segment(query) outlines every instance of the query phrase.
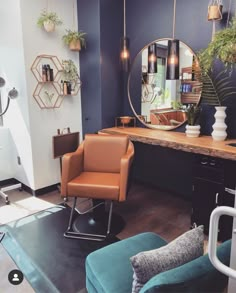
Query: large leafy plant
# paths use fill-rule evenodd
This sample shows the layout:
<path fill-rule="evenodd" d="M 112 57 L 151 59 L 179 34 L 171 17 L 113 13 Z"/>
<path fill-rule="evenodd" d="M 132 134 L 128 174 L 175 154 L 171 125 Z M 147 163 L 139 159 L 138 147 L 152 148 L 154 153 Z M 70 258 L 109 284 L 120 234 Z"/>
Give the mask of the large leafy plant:
<path fill-rule="evenodd" d="M 212 67 L 215 59 L 217 59 L 221 60 L 226 68 L 231 68 L 235 65 L 236 61 L 236 17 L 233 17 L 231 22 L 229 26 L 217 32 L 214 36 L 213 40 L 209 43 L 208 47 L 201 51 L 199 55 L 198 56 L 202 64 L 205 71 L 209 71 Z"/>
<path fill-rule="evenodd" d="M 236 87 L 232 85 L 232 83 L 229 77 L 228 73 L 223 70 L 221 70 L 218 74 L 214 76 L 211 72 L 206 72 L 202 67 L 202 65 L 200 65 L 201 70 L 198 70 L 198 71 L 194 73 L 196 77 L 196 78 L 199 82 L 198 87 L 200 87 L 201 93 L 201 103 L 204 104 L 212 105 L 217 106 L 222 106 L 225 102 L 227 99 L 232 98 L 235 94 L 236 96 Z"/>

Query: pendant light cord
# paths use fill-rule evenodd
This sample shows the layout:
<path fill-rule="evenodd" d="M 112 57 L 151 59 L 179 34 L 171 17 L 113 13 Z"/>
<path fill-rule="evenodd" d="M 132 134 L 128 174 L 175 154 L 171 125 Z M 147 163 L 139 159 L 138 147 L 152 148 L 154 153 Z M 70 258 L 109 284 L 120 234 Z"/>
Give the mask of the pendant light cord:
<path fill-rule="evenodd" d="M 74 0 L 73 1 L 73 8 L 72 6 L 73 14 L 73 24 L 72 25 L 74 31 L 75 29 L 75 5 Z"/>
<path fill-rule="evenodd" d="M 175 36 L 175 29 L 176 15 L 176 0 L 174 0 L 174 4 L 173 19 L 173 26 L 172 37 L 174 40 Z"/>
<path fill-rule="evenodd" d="M 229 20 L 231 12 L 231 4 L 232 0 L 229 1 L 229 6 L 228 11 L 227 20 L 226 27 L 230 26 L 229 25 Z"/>
<path fill-rule="evenodd" d="M 124 39 L 126 36 L 126 0 L 124 0 Z"/>

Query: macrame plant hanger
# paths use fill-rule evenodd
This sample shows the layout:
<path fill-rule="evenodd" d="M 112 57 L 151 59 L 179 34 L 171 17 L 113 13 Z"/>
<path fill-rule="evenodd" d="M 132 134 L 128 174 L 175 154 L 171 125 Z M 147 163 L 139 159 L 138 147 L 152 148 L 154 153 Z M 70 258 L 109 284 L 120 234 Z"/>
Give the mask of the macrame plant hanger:
<path fill-rule="evenodd" d="M 216 21 L 218 21 L 222 19 L 222 11 L 223 9 L 222 0 L 210 0 L 209 4 L 208 5 L 208 21 L 212 21 L 213 25 L 212 30 L 212 39 L 213 41 L 214 37 L 216 30 Z"/>

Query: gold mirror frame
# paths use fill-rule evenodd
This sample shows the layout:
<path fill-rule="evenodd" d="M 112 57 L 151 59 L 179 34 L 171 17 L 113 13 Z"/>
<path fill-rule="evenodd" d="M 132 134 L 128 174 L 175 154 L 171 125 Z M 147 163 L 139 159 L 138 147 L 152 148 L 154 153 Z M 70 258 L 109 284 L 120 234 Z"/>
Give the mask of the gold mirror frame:
<path fill-rule="evenodd" d="M 160 42 L 158 43 L 168 42 L 168 40 L 173 40 L 170 38 L 162 38 L 160 39 L 154 40 L 154 41 L 148 44 L 138 52 L 133 61 L 132 64 L 129 74 L 128 78 L 127 87 L 129 103 L 134 114 L 137 119 L 145 126 L 152 129 L 165 130 L 171 130 L 175 129 L 179 127 L 185 123 L 187 119 L 183 117 L 183 121 L 180 121 L 178 124 L 174 125 L 159 125 L 151 124 L 149 120 L 148 123 L 144 120 L 146 115 L 141 114 L 141 115 L 138 114 L 134 108 L 132 101 L 130 90 L 131 80 L 132 71 L 136 62 L 145 49 L 147 49 L 151 44 Z M 190 98 L 192 95 L 193 102 L 184 103 L 183 105 L 194 104 L 198 105 L 200 101 L 201 96 L 201 92 L 194 93 L 190 92 L 189 93 Z M 196 63 L 198 62 L 198 59 L 194 51 L 185 43 L 181 41 L 180 40 L 180 44 L 190 51 Z M 183 79 L 183 75 L 181 80 L 180 81 L 183 85 L 184 81 L 187 85 L 187 83 L 191 84 L 191 80 L 189 79 Z M 141 91 L 141 101 L 140 101 L 142 104 L 142 88 Z M 142 84 L 143 80 L 140 80 L 140 84 L 142 87 Z M 181 91 L 180 94 L 182 98 L 183 93 Z M 173 112 L 170 108 L 169 113 Z M 143 74 L 142 68 L 141 70 L 141 74 Z M 175 109 L 176 111 L 180 111 L 179 109 Z M 183 112 L 186 114 L 185 111 L 181 110 Z M 199 81 L 198 83 L 198 89 L 199 87 Z M 184 99 L 187 101 L 188 99 L 189 98 Z M 142 108 L 141 111 L 142 113 Z"/>

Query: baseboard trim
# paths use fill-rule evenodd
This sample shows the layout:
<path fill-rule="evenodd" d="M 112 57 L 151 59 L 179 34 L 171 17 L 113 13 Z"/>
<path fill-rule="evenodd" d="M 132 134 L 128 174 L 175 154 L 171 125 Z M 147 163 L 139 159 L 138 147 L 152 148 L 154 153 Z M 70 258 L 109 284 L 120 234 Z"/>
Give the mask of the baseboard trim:
<path fill-rule="evenodd" d="M 5 185 L 11 185 L 15 184 L 20 183 L 19 181 L 14 178 L 9 178 L 11 179 L 1 180 L 0 183 L 0 187 L 4 186 Z"/>
<path fill-rule="evenodd" d="M 22 184 L 22 188 L 27 192 L 33 195 L 34 196 L 40 196 L 53 191 L 58 190 L 58 185 L 61 183 L 58 183 L 56 184 L 42 188 L 35 190 L 31 189 L 31 188 L 24 184 Z"/>
<path fill-rule="evenodd" d="M 14 178 L 9 178 L 11 179 L 1 180 L 0 183 L 0 187 L 2 187 L 6 185 L 11 185 L 19 183 L 23 184 L 22 185 L 22 189 L 34 196 L 40 196 L 53 191 L 58 190 L 58 186 L 61 184 L 59 183 L 49 186 L 35 190 L 34 190 L 28 186 L 22 183 L 18 180 Z"/>

